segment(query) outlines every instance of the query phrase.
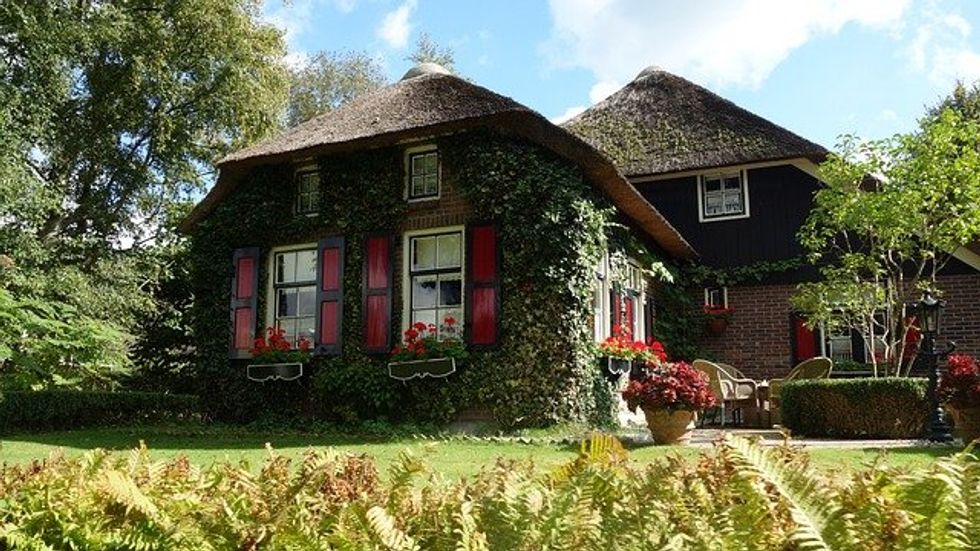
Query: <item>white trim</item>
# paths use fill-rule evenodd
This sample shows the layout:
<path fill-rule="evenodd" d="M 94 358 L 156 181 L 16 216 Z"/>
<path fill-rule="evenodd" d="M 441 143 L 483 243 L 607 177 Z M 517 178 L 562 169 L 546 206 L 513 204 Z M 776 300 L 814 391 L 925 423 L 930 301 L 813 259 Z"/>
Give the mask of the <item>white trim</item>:
<path fill-rule="evenodd" d="M 410 279 L 411 267 L 411 252 L 410 248 L 411 238 L 424 236 L 459 232 L 461 236 L 461 263 L 460 267 L 461 279 L 461 292 L 460 311 L 463 319 L 459 320 L 460 327 L 465 323 L 466 289 L 467 236 L 466 227 L 462 225 L 449 226 L 405 231 L 402 235 L 402 251 L 401 288 L 402 302 L 401 329 L 402 333 L 409 328 L 411 311 L 411 283 Z"/>
<path fill-rule="evenodd" d="M 794 167 L 821 181 L 818 165 L 809 159 L 803 158 L 794 158 L 781 160 L 740 164 L 704 169 L 695 169 L 637 177 L 628 177 L 629 182 L 634 184 L 651 182 L 675 179 L 727 171 L 760 169 L 788 165 Z"/>
<path fill-rule="evenodd" d="M 705 216 L 704 207 L 704 186 L 706 178 L 721 178 L 735 174 L 737 171 L 720 171 L 708 172 L 700 174 L 697 179 L 697 205 L 699 222 L 703 223 L 750 218 L 750 198 L 748 176 L 748 170 L 738 170 L 744 206 L 743 213 L 729 215 L 715 216 Z"/>
<path fill-rule="evenodd" d="M 709 290 L 711 289 L 720 288 L 722 292 L 722 308 L 728 308 L 728 303 L 727 286 L 712 286 L 710 287 L 704 287 L 703 291 L 704 295 L 703 304 L 706 306 L 710 305 L 709 298 Z"/>
<path fill-rule="evenodd" d="M 442 182 L 442 156 L 437 145 L 432 143 L 409 147 L 404 150 L 403 160 L 404 174 L 404 187 L 403 198 L 410 203 L 418 203 L 438 200 L 441 198 Z M 434 151 L 437 153 L 437 192 L 435 196 L 430 196 L 415 198 L 410 198 L 411 184 L 411 167 L 410 160 L 413 155 L 426 153 Z"/>
<path fill-rule="evenodd" d="M 262 330 L 268 327 L 272 327 L 275 323 L 275 258 L 278 253 L 312 249 L 317 254 L 317 259 L 314 274 L 314 287 L 319 277 L 320 262 L 318 254 L 318 243 L 314 242 L 313 243 L 279 246 L 271 248 L 268 253 L 267 264 L 265 315 L 266 322 Z"/>
<path fill-rule="evenodd" d="M 951 255 L 965 264 L 978 271 L 980 271 L 980 255 L 965 247 L 960 246 Z"/>

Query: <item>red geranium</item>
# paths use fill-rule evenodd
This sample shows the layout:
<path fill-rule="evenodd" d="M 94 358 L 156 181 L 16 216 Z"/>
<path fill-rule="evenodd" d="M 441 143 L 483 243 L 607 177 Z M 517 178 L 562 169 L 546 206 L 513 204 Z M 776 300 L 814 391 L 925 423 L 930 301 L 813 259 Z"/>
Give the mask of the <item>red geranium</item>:
<path fill-rule="evenodd" d="M 640 380 L 631 381 L 622 393 L 628 407 L 635 412 L 638 407 L 644 409 L 657 409 L 701 411 L 714 405 L 718 402 L 710 390 L 707 376 L 702 372 L 695 369 L 685 362 L 665 363 L 652 370 L 648 376 Z"/>
<path fill-rule="evenodd" d="M 404 342 L 392 348 L 391 355 L 391 361 L 408 361 L 435 358 L 461 358 L 466 356 L 465 348 L 459 335 L 459 329 L 455 319 L 448 315 L 443 321 L 441 329 L 434 324 L 427 324 L 420 322 L 416 322 L 403 333 Z"/>
<path fill-rule="evenodd" d="M 980 407 L 980 368 L 976 359 L 968 355 L 951 355 L 948 360 L 948 366 L 939 383 L 938 390 L 940 396 L 943 401 L 957 408 Z"/>
<path fill-rule="evenodd" d="M 254 361 L 262 363 L 301 363 L 307 361 L 312 349 L 312 344 L 306 337 L 300 337 L 296 343 L 296 347 L 287 339 L 285 331 L 281 328 L 267 327 L 264 335 L 257 337 L 254 341 L 250 353 Z"/>
<path fill-rule="evenodd" d="M 634 341 L 629 329 L 620 325 L 613 325 L 613 334 L 598 345 L 598 352 L 599 356 L 629 360 L 642 361 L 648 364 L 657 364 L 666 360 L 666 353 L 663 346 L 660 342 L 651 339 L 650 344 L 646 344 L 641 341 Z"/>

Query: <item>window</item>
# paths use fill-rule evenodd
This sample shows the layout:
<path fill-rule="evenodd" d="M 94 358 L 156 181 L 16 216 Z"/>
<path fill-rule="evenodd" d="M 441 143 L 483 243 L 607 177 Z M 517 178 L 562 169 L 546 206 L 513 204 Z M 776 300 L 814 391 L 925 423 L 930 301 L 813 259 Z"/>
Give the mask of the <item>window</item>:
<path fill-rule="evenodd" d="M 317 253 L 315 248 L 280 252 L 274 254 L 273 298 L 272 303 L 274 315 L 273 320 L 274 326 L 284 331 L 286 339 L 296 346 L 300 338 L 305 338 L 313 343 L 315 330 Z"/>
<path fill-rule="evenodd" d="M 704 289 L 704 305 L 719 308 L 727 308 L 727 287 L 708 287 Z"/>
<path fill-rule="evenodd" d="M 749 215 L 747 187 L 745 180 L 745 171 L 740 172 L 707 176 L 702 176 L 700 180 L 699 192 L 701 221 L 706 221 L 747 217 Z"/>
<path fill-rule="evenodd" d="M 450 316 L 457 320 L 457 332 L 462 323 L 463 317 L 463 284 L 462 273 L 463 251 L 463 235 L 461 230 L 437 234 L 413 236 L 409 238 L 410 259 L 408 263 L 409 305 L 409 323 L 435 324 L 441 332 L 445 329 L 443 321 Z"/>
<path fill-rule="evenodd" d="M 296 214 L 315 214 L 318 210 L 320 179 L 319 171 L 307 170 L 296 173 L 296 195 L 295 210 Z"/>
<path fill-rule="evenodd" d="M 440 191 L 440 165 L 438 151 L 432 148 L 408 153 L 408 200 L 438 198 Z"/>

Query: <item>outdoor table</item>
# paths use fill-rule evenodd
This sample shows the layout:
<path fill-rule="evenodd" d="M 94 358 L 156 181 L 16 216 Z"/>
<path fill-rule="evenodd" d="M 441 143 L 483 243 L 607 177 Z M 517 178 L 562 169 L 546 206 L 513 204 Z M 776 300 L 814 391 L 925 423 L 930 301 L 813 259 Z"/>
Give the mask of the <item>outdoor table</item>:
<path fill-rule="evenodd" d="M 763 425 L 766 428 L 772 428 L 772 416 L 770 396 L 769 380 L 763 380 L 757 384 L 757 392 L 760 408 L 758 413 L 759 423 Z"/>

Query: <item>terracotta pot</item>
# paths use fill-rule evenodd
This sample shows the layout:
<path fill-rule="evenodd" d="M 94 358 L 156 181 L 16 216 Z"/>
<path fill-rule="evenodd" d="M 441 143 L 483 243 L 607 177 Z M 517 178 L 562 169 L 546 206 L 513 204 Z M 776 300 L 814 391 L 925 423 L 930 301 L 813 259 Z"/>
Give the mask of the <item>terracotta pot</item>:
<path fill-rule="evenodd" d="M 706 323 L 708 331 L 712 334 L 717 335 L 724 333 L 727 328 L 728 324 L 728 319 L 723 317 L 709 317 Z"/>
<path fill-rule="evenodd" d="M 956 408 L 951 406 L 947 406 L 947 411 L 949 412 L 954 424 L 954 435 L 963 439 L 964 443 L 968 444 L 972 441 L 980 438 L 980 407 L 964 408 Z"/>
<path fill-rule="evenodd" d="M 695 426 L 696 412 L 688 410 L 679 410 L 671 411 L 664 409 L 643 409 L 648 428 L 656 444 L 675 445 L 685 445 L 690 442 Z"/>

